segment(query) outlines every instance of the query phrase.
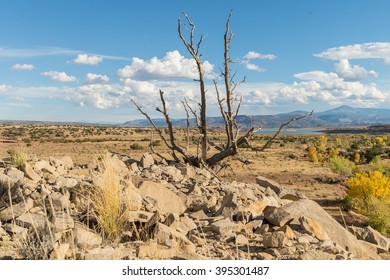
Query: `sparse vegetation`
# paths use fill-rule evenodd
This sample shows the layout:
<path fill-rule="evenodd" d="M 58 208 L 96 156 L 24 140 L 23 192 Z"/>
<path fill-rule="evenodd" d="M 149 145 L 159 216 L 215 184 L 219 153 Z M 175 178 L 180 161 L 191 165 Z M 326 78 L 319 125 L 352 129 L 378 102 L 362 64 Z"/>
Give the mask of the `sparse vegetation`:
<path fill-rule="evenodd" d="M 126 225 L 127 221 L 128 204 L 123 193 L 123 188 L 120 183 L 117 173 L 109 155 L 106 155 L 101 157 L 99 169 L 100 168 L 104 170 L 99 180 L 99 184 L 95 189 L 91 196 L 95 217 L 97 221 L 99 233 L 100 231 L 104 237 L 110 240 L 116 240 L 120 235 Z"/>
<path fill-rule="evenodd" d="M 351 176 L 354 172 L 355 168 L 355 163 L 341 156 L 340 156 L 337 155 L 330 158 L 329 163 L 331 170 L 335 173 L 347 176 Z"/>

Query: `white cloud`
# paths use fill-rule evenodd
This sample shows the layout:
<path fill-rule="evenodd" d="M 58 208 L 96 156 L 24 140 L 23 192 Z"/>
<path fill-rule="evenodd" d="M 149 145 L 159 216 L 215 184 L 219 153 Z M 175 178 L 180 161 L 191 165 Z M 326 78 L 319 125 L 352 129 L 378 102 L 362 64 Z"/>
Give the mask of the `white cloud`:
<path fill-rule="evenodd" d="M 12 66 L 12 69 L 17 70 L 26 70 L 30 71 L 34 69 L 35 69 L 34 65 L 30 64 L 16 64 Z"/>
<path fill-rule="evenodd" d="M 334 70 L 337 75 L 345 80 L 362 80 L 366 79 L 370 74 L 375 77 L 379 75 L 374 71 L 373 70 L 369 71 L 365 69 L 365 68 L 358 65 L 353 65 L 353 66 L 349 63 L 348 59 L 341 59 L 339 62 L 334 64 Z"/>
<path fill-rule="evenodd" d="M 24 49 L 12 48 L 0 48 L 0 57 L 38 57 L 42 56 L 61 55 L 73 55 L 79 53 L 79 51 L 71 50 L 65 48 L 53 47 L 41 47 L 37 48 Z"/>
<path fill-rule="evenodd" d="M 245 56 L 244 54 L 244 59 L 260 59 L 273 60 L 277 58 L 275 55 L 271 54 L 263 54 L 252 51 L 249 51 Z"/>
<path fill-rule="evenodd" d="M 70 63 L 75 64 L 92 65 L 96 65 L 102 62 L 103 60 L 103 58 L 101 56 L 93 55 L 90 56 L 86 54 L 80 54 L 73 60 L 67 62 Z"/>
<path fill-rule="evenodd" d="M 105 75 L 94 74 L 92 73 L 88 73 L 86 76 L 86 82 L 91 84 L 98 83 L 105 83 L 109 82 L 109 78 Z"/>
<path fill-rule="evenodd" d="M 10 90 L 12 87 L 8 85 L 4 84 L 0 84 L 0 92 L 4 92 Z"/>
<path fill-rule="evenodd" d="M 260 72 L 265 72 L 265 69 L 260 67 L 257 65 L 250 63 L 245 63 L 245 65 L 248 70 L 252 70 Z"/>
<path fill-rule="evenodd" d="M 77 80 L 77 78 L 76 77 L 67 75 L 65 72 L 51 71 L 47 71 L 49 72 L 44 72 L 40 74 L 43 76 L 47 76 L 51 78 L 51 80 L 55 81 L 64 82 L 73 82 Z"/>
<path fill-rule="evenodd" d="M 386 63 L 390 64 L 390 42 L 369 42 L 371 43 L 357 44 L 330 48 L 318 54 L 313 55 L 317 57 L 333 60 L 352 59 L 383 59 Z"/>
<path fill-rule="evenodd" d="M 185 58 L 176 50 L 166 53 L 164 57 L 161 59 L 154 57 L 149 60 L 144 60 L 140 58 L 134 57 L 131 64 L 117 71 L 118 76 L 122 78 L 129 78 L 137 80 L 151 80 L 156 79 L 179 78 L 189 78 L 194 79 L 198 78 L 197 68 L 195 62 L 192 58 Z M 206 77 L 210 78 L 215 76 L 213 72 L 213 65 L 206 60 L 202 65 Z"/>

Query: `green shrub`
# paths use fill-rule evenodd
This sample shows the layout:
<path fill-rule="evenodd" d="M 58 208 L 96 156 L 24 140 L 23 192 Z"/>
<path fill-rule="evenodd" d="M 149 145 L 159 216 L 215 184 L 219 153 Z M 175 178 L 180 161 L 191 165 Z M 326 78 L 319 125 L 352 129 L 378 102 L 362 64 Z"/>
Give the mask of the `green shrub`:
<path fill-rule="evenodd" d="M 384 173 L 385 173 L 388 168 L 387 164 L 383 162 L 380 155 L 378 155 L 374 157 L 369 164 L 371 168 L 372 171 L 378 171 Z"/>
<path fill-rule="evenodd" d="M 390 200 L 381 200 L 375 197 L 370 197 L 368 200 L 368 205 L 366 214 L 368 218 L 367 224 L 377 230 L 384 235 L 388 235 L 390 228 Z"/>
<path fill-rule="evenodd" d="M 131 150 L 142 150 L 145 148 L 143 146 L 138 144 L 139 143 L 133 143 L 135 144 L 131 144 L 130 147 Z"/>
<path fill-rule="evenodd" d="M 351 161 L 341 156 L 335 155 L 337 156 L 332 157 L 329 162 L 331 170 L 335 173 L 343 175 L 350 176 L 354 173 L 355 169 L 355 164 Z"/>

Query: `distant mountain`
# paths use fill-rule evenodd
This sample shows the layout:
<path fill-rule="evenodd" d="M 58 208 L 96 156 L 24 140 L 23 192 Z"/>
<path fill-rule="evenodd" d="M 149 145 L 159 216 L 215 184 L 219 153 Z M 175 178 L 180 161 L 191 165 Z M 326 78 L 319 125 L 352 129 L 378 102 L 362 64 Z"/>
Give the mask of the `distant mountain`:
<path fill-rule="evenodd" d="M 390 124 L 390 109 L 360 108 L 355 108 L 347 106 L 340 106 L 340 107 L 322 112 L 316 114 L 317 117 L 325 122 L 329 123 L 331 125 L 338 125 L 336 126 L 345 125 L 363 125 L 386 124 Z"/>
<path fill-rule="evenodd" d="M 315 113 L 311 116 L 300 120 L 291 124 L 289 128 L 316 128 L 331 127 L 350 126 L 367 125 L 390 124 L 390 109 L 360 108 L 355 108 L 345 105 L 336 108 L 321 112 Z M 237 117 L 237 121 L 240 126 L 247 127 L 252 123 L 254 127 L 275 128 L 280 127 L 280 124 L 289 120 L 294 117 L 298 117 L 308 113 L 304 111 L 296 111 L 292 112 L 273 115 L 256 115 L 252 116 L 244 115 L 240 115 Z M 209 126 L 218 127 L 223 127 L 224 125 L 223 117 L 210 117 L 206 119 Z M 150 126 L 149 122 L 145 119 L 137 119 L 137 120 L 125 122 L 122 126 Z M 186 119 L 173 119 L 172 122 L 174 126 L 184 127 L 186 124 Z M 165 126 L 165 119 L 154 119 L 155 124 L 158 126 Z M 193 125 L 195 121 L 191 120 L 191 124 Z"/>
<path fill-rule="evenodd" d="M 360 126 L 381 125 L 390 124 L 390 109 L 360 108 L 355 108 L 347 106 L 342 106 L 322 112 L 316 112 L 311 116 L 300 120 L 291 124 L 288 128 L 333 128 L 351 126 Z M 238 115 L 237 122 L 241 128 L 249 127 L 252 122 L 254 127 L 273 128 L 277 128 L 283 123 L 294 117 L 298 117 L 308 113 L 304 111 L 293 111 L 293 112 L 271 115 Z M 148 127 L 150 124 L 147 119 L 140 119 L 129 121 L 122 124 L 102 123 L 72 122 L 27 121 L 0 120 L 0 124 L 23 125 L 74 125 L 97 126 L 118 126 L 141 127 Z M 208 117 L 207 120 L 208 125 L 214 127 L 224 127 L 224 122 L 222 117 Z M 186 119 L 172 119 L 172 125 L 179 127 L 186 127 Z M 160 127 L 167 126 L 164 118 L 152 119 L 156 125 Z M 194 119 L 190 119 L 191 126 L 195 125 Z"/>

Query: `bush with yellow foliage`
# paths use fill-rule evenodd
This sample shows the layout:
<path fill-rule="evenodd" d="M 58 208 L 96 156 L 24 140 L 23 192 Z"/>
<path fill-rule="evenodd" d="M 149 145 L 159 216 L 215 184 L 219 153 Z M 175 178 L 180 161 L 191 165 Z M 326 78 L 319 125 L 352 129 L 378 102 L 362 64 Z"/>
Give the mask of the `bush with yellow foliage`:
<path fill-rule="evenodd" d="M 368 224 L 375 228 L 383 234 L 388 234 L 390 229 L 390 179 L 378 171 L 373 171 L 368 173 L 359 173 L 348 179 L 347 184 L 349 188 L 347 192 L 348 197 L 352 198 L 354 207 L 364 214 L 368 216 Z"/>

